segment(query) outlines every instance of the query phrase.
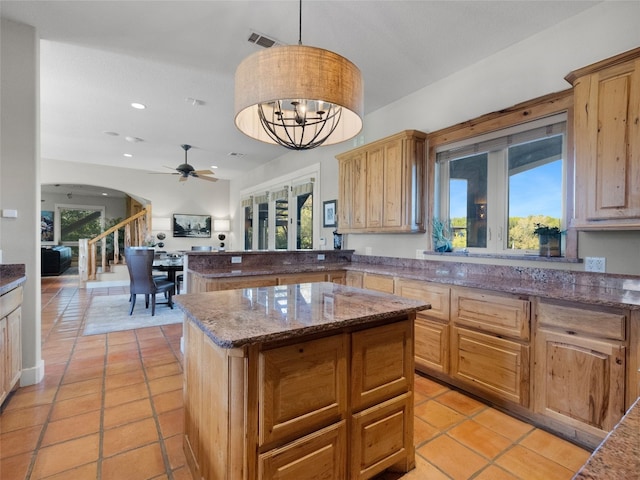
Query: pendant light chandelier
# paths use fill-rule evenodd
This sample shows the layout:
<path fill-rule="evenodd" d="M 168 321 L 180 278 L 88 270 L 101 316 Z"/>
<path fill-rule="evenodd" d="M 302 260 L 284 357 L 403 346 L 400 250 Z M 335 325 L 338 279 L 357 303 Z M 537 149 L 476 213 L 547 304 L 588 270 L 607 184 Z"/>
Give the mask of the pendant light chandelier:
<path fill-rule="evenodd" d="M 363 84 L 360 71 L 352 62 L 337 54 L 327 50 L 301 45 L 302 21 L 302 0 L 300 0 L 299 31 L 299 45 L 278 46 L 259 51 L 243 60 L 237 68 L 235 78 L 235 123 L 238 129 L 248 136 L 267 143 L 278 144 L 293 150 L 308 150 L 319 146 L 340 143 L 357 135 L 362 129 L 363 95 Z"/>

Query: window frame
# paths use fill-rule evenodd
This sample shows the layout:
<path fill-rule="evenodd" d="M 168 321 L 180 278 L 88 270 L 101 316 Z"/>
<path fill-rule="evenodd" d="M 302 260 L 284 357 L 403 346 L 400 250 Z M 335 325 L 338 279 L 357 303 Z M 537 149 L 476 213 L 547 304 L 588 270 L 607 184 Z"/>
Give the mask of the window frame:
<path fill-rule="evenodd" d="M 566 114 L 566 127 L 565 140 L 566 162 L 564 170 L 565 186 L 562 217 L 566 226 L 564 255 L 563 260 L 577 260 L 577 233 L 570 225 L 574 210 L 574 175 L 575 167 L 573 133 L 573 89 L 568 89 L 563 91 L 541 97 L 495 112 L 478 117 L 431 133 L 428 138 L 429 144 L 427 181 L 428 191 L 434 193 L 428 196 L 427 212 L 430 219 L 438 217 L 440 193 L 436 176 L 436 153 L 450 145 L 514 127 L 519 128 L 524 124 L 561 114 Z M 482 256 L 505 257 L 505 253 L 483 253 Z M 428 221 L 428 236 L 431 243 L 432 224 Z"/>
<path fill-rule="evenodd" d="M 276 250 L 276 199 L 273 194 L 287 189 L 288 215 L 289 227 L 287 236 L 287 249 L 277 249 L 281 251 L 297 250 L 298 216 L 295 190 L 297 186 L 312 183 L 312 189 L 311 193 L 313 199 L 312 242 L 310 250 L 316 249 L 319 243 L 320 217 L 320 207 L 317 200 L 320 189 L 318 181 L 320 170 L 319 163 L 287 175 L 276 178 L 262 184 L 241 190 L 240 209 L 243 216 L 242 239 L 245 247 L 246 226 L 244 221 L 245 207 L 244 203 L 251 199 L 253 212 L 252 237 L 252 250 Z M 255 223 L 259 220 L 258 200 L 267 196 L 268 208 L 267 244 L 263 249 L 258 248 L 260 231 L 259 224 Z"/>

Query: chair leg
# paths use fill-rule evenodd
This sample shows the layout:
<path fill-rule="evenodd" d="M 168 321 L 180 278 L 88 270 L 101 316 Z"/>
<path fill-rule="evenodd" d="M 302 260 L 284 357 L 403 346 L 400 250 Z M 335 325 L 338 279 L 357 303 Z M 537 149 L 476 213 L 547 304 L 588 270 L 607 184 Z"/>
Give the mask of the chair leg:
<path fill-rule="evenodd" d="M 156 295 L 154 294 L 150 295 L 152 296 L 151 302 L 152 306 L 152 316 L 156 315 L 155 314 L 156 300 Z"/>
<path fill-rule="evenodd" d="M 147 308 L 148 310 L 149 304 L 149 294 L 145 294 L 145 308 Z"/>
<path fill-rule="evenodd" d="M 130 300 L 131 305 L 129 315 L 131 316 L 133 312 L 136 300 L 136 294 L 131 294 L 130 297 L 131 297 Z"/>
<path fill-rule="evenodd" d="M 172 294 L 171 290 L 168 290 L 168 305 L 169 305 L 172 310 L 173 308 Z"/>

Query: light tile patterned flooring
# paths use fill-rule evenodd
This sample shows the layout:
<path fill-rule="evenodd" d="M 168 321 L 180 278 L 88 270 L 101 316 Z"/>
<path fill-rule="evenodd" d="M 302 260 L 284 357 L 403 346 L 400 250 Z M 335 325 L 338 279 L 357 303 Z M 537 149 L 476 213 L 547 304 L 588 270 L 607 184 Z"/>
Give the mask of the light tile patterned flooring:
<path fill-rule="evenodd" d="M 127 288 L 79 290 L 76 276 L 42 278 L 42 341 L 46 372 L 44 381 L 37 385 L 19 389 L 9 400 L 0 416 L 0 479 L 95 480 L 191 479 L 182 449 L 182 372 L 180 350 L 181 324 L 82 337 L 83 319 L 92 295 L 124 294 Z M 402 476 L 390 473 L 381 474 L 376 480 L 457 479 L 499 480 L 506 479 L 570 479 L 589 456 L 588 452 L 424 377 L 416 376 L 415 421 L 416 469 Z"/>

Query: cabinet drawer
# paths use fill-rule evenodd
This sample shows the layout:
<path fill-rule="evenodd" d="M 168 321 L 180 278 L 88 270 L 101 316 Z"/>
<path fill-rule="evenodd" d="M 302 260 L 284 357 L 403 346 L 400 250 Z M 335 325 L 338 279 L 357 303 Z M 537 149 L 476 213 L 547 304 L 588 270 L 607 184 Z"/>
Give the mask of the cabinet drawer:
<path fill-rule="evenodd" d="M 285 275 L 278 277 L 278 285 L 294 284 L 303 283 L 318 282 L 322 282 L 326 281 L 326 273 L 303 273 L 297 274 Z"/>
<path fill-rule="evenodd" d="M 485 391 L 527 407 L 529 403 L 529 347 L 516 342 L 453 326 L 452 337 L 452 357 L 451 374 L 454 378 Z"/>
<path fill-rule="evenodd" d="M 409 392 L 395 398 L 354 415 L 352 421 L 352 428 L 353 436 L 351 441 L 352 445 L 351 458 L 351 479 L 368 479 L 399 461 L 405 460 L 413 462 L 413 438 L 412 433 L 413 411 L 412 407 L 413 395 Z"/>
<path fill-rule="evenodd" d="M 253 288 L 277 285 L 277 278 L 273 276 L 247 276 L 240 278 L 232 279 L 216 280 L 213 285 L 213 289 L 208 290 L 224 290 L 246 288 Z"/>
<path fill-rule="evenodd" d="M 413 322 L 405 321 L 357 332 L 352 334 L 351 398 L 353 411 L 357 411 L 399 395 L 410 390 L 413 382 L 413 353 L 412 330 Z"/>
<path fill-rule="evenodd" d="M 261 352 L 259 356 L 259 446 L 292 440 L 344 418 L 346 414 L 347 392 L 347 361 L 348 335 L 337 335 L 326 338 L 299 343 Z"/>
<path fill-rule="evenodd" d="M 430 370 L 442 373 L 448 373 L 449 369 L 449 326 L 439 322 L 418 317 L 415 321 L 414 335 L 415 339 L 415 366 L 417 370 L 429 372 Z"/>
<path fill-rule="evenodd" d="M 297 440 L 280 448 L 275 449 L 260 455 L 258 463 L 258 480 L 304 480 L 327 479 L 341 479 L 346 478 L 346 421 L 342 420 L 336 424 Z"/>
<path fill-rule="evenodd" d="M 23 290 L 22 285 L 6 293 L 0 297 L 0 318 L 6 317 L 10 313 L 20 306 L 23 301 Z"/>
<path fill-rule="evenodd" d="M 368 289 L 374 290 L 386 293 L 393 294 L 394 292 L 394 278 L 391 276 L 382 275 L 370 274 L 365 273 L 363 279 L 363 288 Z"/>
<path fill-rule="evenodd" d="M 452 318 L 455 324 L 474 328 L 479 330 L 513 338 L 526 340 L 530 339 L 530 301 L 510 296 L 458 288 L 453 288 L 451 295 Z"/>
<path fill-rule="evenodd" d="M 450 287 L 432 283 L 408 280 L 400 280 L 398 283 L 398 289 L 397 294 L 403 297 L 424 301 L 432 306 L 429 310 L 423 311 L 417 313 L 418 317 L 425 317 L 431 319 L 437 319 L 445 322 L 449 322 L 450 306 Z"/>
<path fill-rule="evenodd" d="M 556 328 L 568 333 L 581 333 L 598 338 L 624 341 L 626 337 L 626 322 L 627 316 L 625 311 L 600 307 L 591 309 L 583 306 L 578 307 L 567 304 L 551 302 L 547 300 L 540 300 L 537 305 L 537 323 L 539 328 Z"/>

